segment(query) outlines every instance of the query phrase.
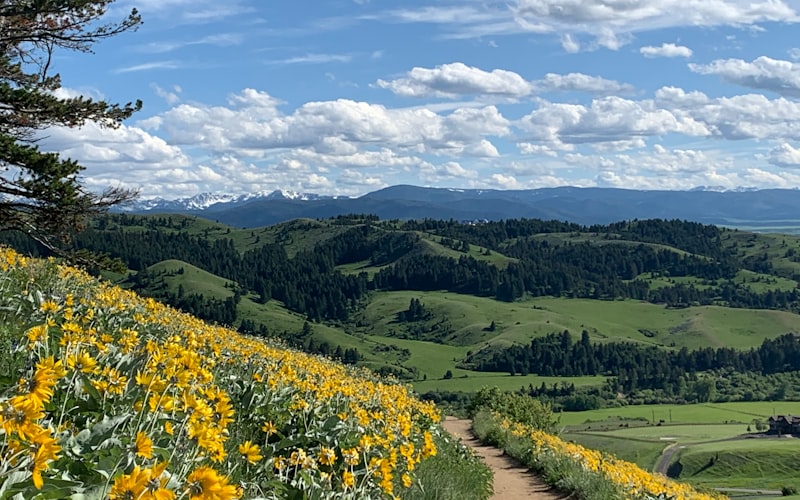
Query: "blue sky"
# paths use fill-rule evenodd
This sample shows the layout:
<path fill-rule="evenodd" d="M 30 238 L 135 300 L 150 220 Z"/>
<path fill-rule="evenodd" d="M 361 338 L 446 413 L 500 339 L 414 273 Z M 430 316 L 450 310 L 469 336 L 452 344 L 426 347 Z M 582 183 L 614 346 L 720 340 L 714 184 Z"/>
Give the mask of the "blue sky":
<path fill-rule="evenodd" d="M 205 192 L 236 194 L 280 189 L 321 194 L 358 195 L 395 184 L 466 188 L 521 189 L 564 185 L 686 190 L 699 186 L 781 188 L 800 187 L 800 0 L 602 0 L 410 1 L 352 0 L 289 2 L 253 0 L 117 0 L 108 15 L 111 20 L 136 6 L 145 21 L 140 29 L 97 44 L 94 54 L 58 53 L 53 68 L 62 74 L 63 95 L 83 94 L 121 103 L 141 98 L 145 108 L 115 131 L 89 124 L 80 130 L 48 129 L 43 146 L 82 161 L 86 185 L 93 189 L 122 185 L 139 189 L 143 198 L 177 198 Z"/>

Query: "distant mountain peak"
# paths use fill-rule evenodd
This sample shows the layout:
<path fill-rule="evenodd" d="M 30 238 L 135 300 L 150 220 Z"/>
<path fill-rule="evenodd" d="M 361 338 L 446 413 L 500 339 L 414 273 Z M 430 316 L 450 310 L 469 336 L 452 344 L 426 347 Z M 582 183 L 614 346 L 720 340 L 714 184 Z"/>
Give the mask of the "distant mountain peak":
<path fill-rule="evenodd" d="M 332 197 L 310 193 L 301 193 L 289 190 L 276 190 L 269 192 L 258 192 L 235 195 L 220 193 L 200 193 L 193 196 L 169 200 L 161 197 L 143 200 L 138 200 L 124 207 L 120 207 L 120 211 L 131 212 L 156 212 L 160 211 L 177 212 L 187 211 L 192 212 L 201 211 L 222 206 L 232 206 L 255 200 L 288 200 L 305 201 L 323 199 Z"/>
<path fill-rule="evenodd" d="M 718 186 L 701 186 L 689 191 L 651 190 L 568 186 L 525 190 L 469 189 L 420 187 L 403 185 L 384 188 L 355 198 L 300 193 L 286 189 L 239 195 L 204 193 L 178 200 L 153 199 L 140 201 L 125 208 L 127 212 L 146 213 L 183 213 L 197 215 L 239 227 L 257 227 L 299 218 L 325 218 L 348 214 L 374 214 L 383 219 L 415 219 L 492 220 L 526 218 L 569 221 L 587 225 L 602 224 L 624 220 L 656 218 L 669 219 L 677 218 L 712 224 L 777 228 L 796 221 L 800 212 L 800 191 L 793 189 L 760 190 L 751 188 L 723 189 Z"/>

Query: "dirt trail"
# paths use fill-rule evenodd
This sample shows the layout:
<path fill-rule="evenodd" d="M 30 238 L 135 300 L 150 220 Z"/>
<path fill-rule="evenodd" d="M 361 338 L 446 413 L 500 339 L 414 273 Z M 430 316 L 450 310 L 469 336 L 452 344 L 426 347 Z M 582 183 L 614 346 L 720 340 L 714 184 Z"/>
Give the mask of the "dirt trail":
<path fill-rule="evenodd" d="M 511 457 L 504 455 L 502 450 L 481 444 L 474 436 L 471 430 L 471 421 L 447 417 L 443 423 L 443 427 L 449 432 L 463 441 L 468 446 L 474 450 L 491 469 L 494 475 L 494 494 L 490 500 L 558 500 L 567 498 L 566 494 L 561 496 L 525 467 Z"/>

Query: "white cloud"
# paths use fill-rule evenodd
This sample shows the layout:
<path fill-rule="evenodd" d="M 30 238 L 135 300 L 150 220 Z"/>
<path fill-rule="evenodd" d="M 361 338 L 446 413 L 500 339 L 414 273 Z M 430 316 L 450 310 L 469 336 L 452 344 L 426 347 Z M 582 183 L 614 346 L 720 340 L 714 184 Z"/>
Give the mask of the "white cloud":
<path fill-rule="evenodd" d="M 775 0 L 755 1 L 743 0 L 655 0 L 586 2 L 582 0 L 518 0 L 514 10 L 515 14 L 529 22 L 549 24 L 590 32 L 600 29 L 611 29 L 615 32 L 631 32 L 685 26 L 745 25 L 768 21 L 797 21 L 797 14 L 787 1 Z"/>
<path fill-rule="evenodd" d="M 575 53 L 579 52 L 581 47 L 580 44 L 571 34 L 568 33 L 561 36 L 561 43 L 562 47 L 566 52 L 571 53 Z"/>
<path fill-rule="evenodd" d="M 800 140 L 800 103 L 783 98 L 771 100 L 761 94 L 748 94 L 729 97 L 723 97 L 710 100 L 703 105 L 686 111 L 693 119 L 705 124 L 715 136 L 733 140 L 750 139 L 785 139 Z"/>
<path fill-rule="evenodd" d="M 696 73 L 717 75 L 726 81 L 747 87 L 775 92 L 779 94 L 800 97 L 800 63 L 773 59 L 765 56 L 761 56 L 750 62 L 739 59 L 732 59 L 716 60 L 709 64 L 689 64 L 690 69 Z"/>
<path fill-rule="evenodd" d="M 351 62 L 354 56 L 346 54 L 308 53 L 301 56 L 297 56 L 278 60 L 268 61 L 269 64 L 280 65 L 305 64 L 347 63 Z"/>
<path fill-rule="evenodd" d="M 405 77 L 389 81 L 377 80 L 377 86 L 390 90 L 396 94 L 408 97 L 439 97 L 456 98 L 470 95 L 521 98 L 534 93 L 563 91 L 584 92 L 599 94 L 630 93 L 634 90 L 633 86 L 600 77 L 577 73 L 562 74 L 548 73 L 541 80 L 527 81 L 517 73 L 499 69 L 486 71 L 460 63 L 450 63 L 431 69 L 415 67 Z"/>
<path fill-rule="evenodd" d="M 578 104 L 566 104 L 541 101 L 538 108 L 521 119 L 518 125 L 529 134 L 527 142 L 538 142 L 559 150 L 566 144 L 601 143 L 605 142 L 628 141 L 638 138 L 663 135 L 670 133 L 679 133 L 692 136 L 704 136 L 709 134 L 707 127 L 683 113 L 674 113 L 669 110 L 656 108 L 651 101 L 633 101 L 614 96 L 610 96 L 593 100 L 590 107 Z"/>
<path fill-rule="evenodd" d="M 464 168 L 459 162 L 450 161 L 439 165 L 434 165 L 430 163 L 424 163 L 420 168 L 420 173 L 423 180 L 436 183 L 442 182 L 446 183 L 461 182 L 471 179 L 476 179 L 480 176 L 477 171 Z"/>
<path fill-rule="evenodd" d="M 174 86 L 172 90 L 167 90 L 154 83 L 150 85 L 155 94 L 165 100 L 168 104 L 172 105 L 176 104 L 181 100 L 179 95 L 181 91 L 180 87 Z"/>
<path fill-rule="evenodd" d="M 180 63 L 174 60 L 167 60 L 163 61 L 156 61 L 117 68 L 114 72 L 118 74 L 163 69 L 176 69 L 180 67 Z"/>
<path fill-rule="evenodd" d="M 182 48 L 203 45 L 209 45 L 221 47 L 239 45 L 244 41 L 244 35 L 237 33 L 219 33 L 192 40 L 161 40 L 147 43 L 134 48 L 139 52 L 152 53 L 164 53 L 174 51 Z"/>
<path fill-rule="evenodd" d="M 228 99 L 230 106 L 207 106 L 195 104 L 181 104 L 151 119 L 143 121 L 141 125 L 161 132 L 173 144 L 196 146 L 217 153 L 233 153 L 258 158 L 289 148 L 312 150 L 320 154 L 352 155 L 356 152 L 389 150 L 402 155 L 409 154 L 462 155 L 482 157 L 499 155 L 487 136 L 503 136 L 510 133 L 510 124 L 494 106 L 458 108 L 448 114 L 438 114 L 423 108 L 390 109 L 380 105 L 343 99 L 305 103 L 287 116 L 277 110 L 279 102 L 264 92 L 246 89 Z"/>
<path fill-rule="evenodd" d="M 796 61 L 800 60 L 800 48 L 792 48 L 787 51 L 787 52 L 789 56 L 792 60 Z"/>
<path fill-rule="evenodd" d="M 409 97 L 429 97 L 433 96 L 453 98 L 465 95 L 487 95 L 516 98 L 525 96 L 531 93 L 533 87 L 517 73 L 499 69 L 485 71 L 475 67 L 468 66 L 460 62 L 456 62 L 438 66 L 432 69 L 416 67 L 409 71 L 405 77 L 389 81 L 381 80 L 376 81 L 378 86 L 389 90 L 396 94 Z"/>
<path fill-rule="evenodd" d="M 495 173 L 490 176 L 487 180 L 488 187 L 495 187 L 501 189 L 521 189 L 525 186 L 517 180 L 513 175 L 507 175 L 499 173 Z"/>
<path fill-rule="evenodd" d="M 783 143 L 770 151 L 768 158 L 769 162 L 772 164 L 783 167 L 800 168 L 800 149 L 794 147 L 787 143 Z"/>
<path fill-rule="evenodd" d="M 559 74 L 549 73 L 542 79 L 534 82 L 535 89 L 540 92 L 557 91 L 562 91 L 585 92 L 597 94 L 628 94 L 634 92 L 634 86 L 618 82 L 600 77 L 587 75 L 580 73 Z"/>
<path fill-rule="evenodd" d="M 254 7 L 247 6 L 243 0 L 228 0 L 221 2 L 214 0 L 124 0 L 114 7 L 124 12 L 130 12 L 130 8 L 136 8 L 145 19 L 157 18 L 168 19 L 173 23 L 177 22 L 195 24 L 218 22 L 223 19 L 254 12 Z"/>
<path fill-rule="evenodd" d="M 639 51 L 642 55 L 649 58 L 662 57 L 674 58 L 675 57 L 682 57 L 687 58 L 692 56 L 693 52 L 691 49 L 685 46 L 680 46 L 673 43 L 664 43 L 660 46 L 642 46 Z"/>

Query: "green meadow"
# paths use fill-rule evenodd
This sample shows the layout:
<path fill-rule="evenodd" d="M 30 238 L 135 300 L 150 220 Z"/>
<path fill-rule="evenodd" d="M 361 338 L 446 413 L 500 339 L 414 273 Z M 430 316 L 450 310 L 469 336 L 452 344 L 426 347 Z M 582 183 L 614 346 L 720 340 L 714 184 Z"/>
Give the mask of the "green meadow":
<path fill-rule="evenodd" d="M 666 468 L 670 477 L 696 486 L 718 488 L 722 487 L 779 490 L 784 486 L 800 486 L 800 440 L 789 438 L 765 437 L 755 431 L 754 419 L 764 422 L 772 415 L 800 414 L 800 402 L 738 402 L 732 403 L 681 405 L 655 405 L 633 406 L 581 412 L 565 412 L 558 415 L 563 429 L 562 437 L 586 447 L 603 450 L 650 470 L 654 468 L 663 450 L 670 446 L 678 449 Z"/>
<path fill-rule="evenodd" d="M 740 402 L 682 405 L 641 405 L 610 408 L 580 412 L 564 412 L 559 414 L 561 425 L 566 426 L 575 425 L 591 422 L 600 422 L 610 419 L 642 419 L 657 423 L 662 420 L 667 424 L 722 424 L 726 422 L 736 422 L 749 423 L 754 419 L 766 420 L 773 415 L 800 415 L 800 402 L 779 401 L 777 402 Z"/>

